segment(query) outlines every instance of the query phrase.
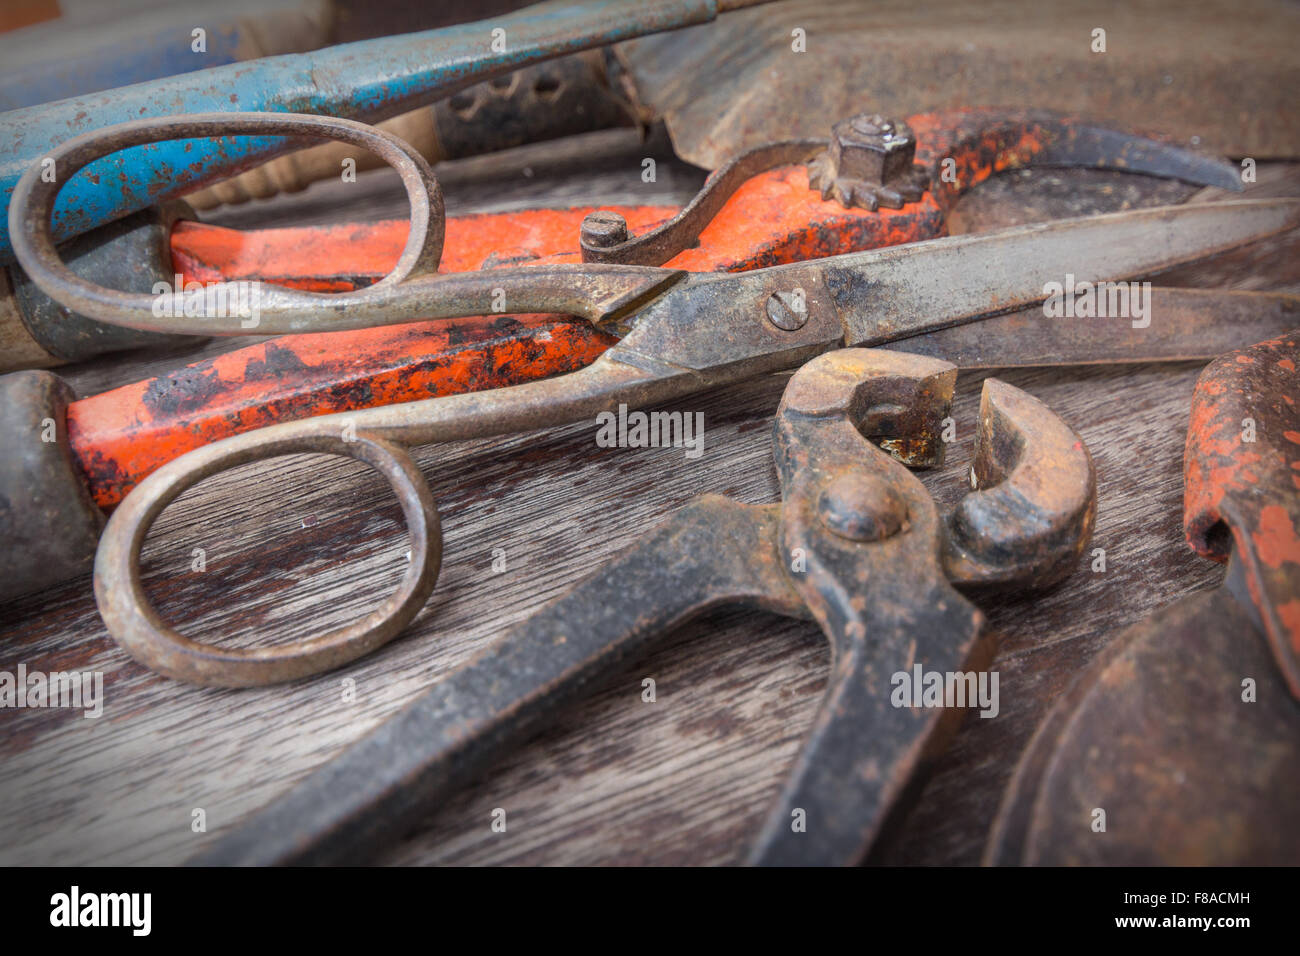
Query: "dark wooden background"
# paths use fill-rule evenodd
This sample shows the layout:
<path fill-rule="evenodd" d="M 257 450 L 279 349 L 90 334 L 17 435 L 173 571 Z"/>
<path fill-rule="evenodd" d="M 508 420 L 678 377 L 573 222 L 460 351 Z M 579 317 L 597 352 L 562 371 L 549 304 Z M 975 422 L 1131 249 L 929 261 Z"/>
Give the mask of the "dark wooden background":
<path fill-rule="evenodd" d="M 601 567 L 602 562 L 698 493 L 716 491 L 752 503 L 777 499 L 768 430 L 786 378 L 773 375 L 673 405 L 705 416 L 705 454 L 689 461 L 680 449 L 602 449 L 593 422 L 530 434 L 418 450 L 444 520 L 443 573 L 428 607 L 402 637 L 354 666 L 293 684 L 254 690 L 206 690 L 160 678 L 131 660 L 106 636 L 86 578 L 0 607 L 0 669 L 103 670 L 107 700 L 100 720 L 61 710 L 0 710 L 0 863 L 177 863 L 366 732 L 543 603 Z M 618 674 L 444 807 L 432 807 L 420 831 L 380 858 L 389 863 L 716 864 L 742 861 L 814 714 L 825 680 L 829 654 L 815 626 L 759 614 L 723 610 L 666 636 L 659 650 Z M 1006 371 L 999 376 L 1041 398 L 1082 434 L 1096 461 L 1100 498 L 1095 543 L 1106 551 L 1106 573 L 1080 570 L 1049 594 L 1010 594 L 981 603 L 999 643 L 1001 713 L 993 720 L 969 715 L 882 858 L 893 863 L 977 863 L 1003 787 L 1044 710 L 1119 629 L 1183 595 L 1214 586 L 1223 572 L 1181 544 L 1181 456 L 1197 363 L 1176 365 Z M 245 645 L 301 638 L 365 613 L 398 580 L 406 546 L 400 514 L 381 478 L 347 459 L 298 455 L 211 478 L 166 510 L 146 547 L 146 581 L 160 613 L 195 638 Z M 583 202 L 685 202 L 704 175 L 673 160 L 662 138 L 643 145 L 627 130 L 439 167 L 451 213 Z M 971 193 L 953 219 L 954 232 L 992 228 L 1015 221 L 1189 199 L 1193 188 L 1124 174 L 1035 171 L 1007 174 Z M 382 173 L 219 215 L 219 222 L 245 226 L 403 216 L 401 190 Z M 182 355 L 135 355 L 100 361 L 65 373 L 83 396 L 243 344 L 226 341 Z M 963 493 L 983 373 L 963 373 L 955 412 L 960 438 L 946 465 L 922 479 L 948 505 Z M 1248 288 L 1277 287 L 1280 267 L 1295 263 L 1294 243 L 1276 243 L 1226 264 L 1167 280 Z M 657 183 L 639 180 L 644 155 L 659 157 Z M 507 832 L 491 831 L 493 808 L 507 810 Z M 189 570 L 194 547 L 206 550 L 206 572 Z M 644 677 L 657 681 L 657 702 L 641 701 Z M 190 828 L 195 807 L 206 811 L 207 834 Z M 505 551 L 506 571 L 492 571 L 494 548 Z"/>

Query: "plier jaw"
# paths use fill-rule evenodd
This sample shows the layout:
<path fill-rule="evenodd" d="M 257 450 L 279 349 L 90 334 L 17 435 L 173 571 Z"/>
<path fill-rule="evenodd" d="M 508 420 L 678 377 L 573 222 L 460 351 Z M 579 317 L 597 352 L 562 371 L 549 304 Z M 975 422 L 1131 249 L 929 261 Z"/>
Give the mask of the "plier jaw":
<path fill-rule="evenodd" d="M 1073 570 L 1092 533 L 1097 484 L 1091 458 L 1076 434 L 1046 407 L 1018 389 L 993 379 L 984 384 L 974 470 L 982 479 L 946 520 L 919 479 L 881 446 L 905 447 L 913 461 L 930 465 L 943 462 L 943 424 L 950 414 L 957 369 L 949 363 L 885 350 L 845 349 L 813 359 L 791 378 L 774 425 L 774 454 L 782 486 L 780 545 L 792 585 L 832 645 L 831 675 L 820 709 L 786 786 L 752 853 L 752 863 L 801 865 L 857 862 L 869 852 L 925 761 L 956 727 L 952 709 L 900 706 L 890 689 L 900 673 L 972 674 L 985 668 L 993 653 L 981 613 L 953 585 L 1046 586 Z"/>

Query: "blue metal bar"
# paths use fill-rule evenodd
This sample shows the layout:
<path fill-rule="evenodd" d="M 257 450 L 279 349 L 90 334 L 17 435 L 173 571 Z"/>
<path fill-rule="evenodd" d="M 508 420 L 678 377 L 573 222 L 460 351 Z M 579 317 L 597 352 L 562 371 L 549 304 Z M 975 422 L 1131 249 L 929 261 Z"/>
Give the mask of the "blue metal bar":
<path fill-rule="evenodd" d="M 0 114 L 0 194 L 6 211 L 0 226 L 0 263 L 13 262 L 8 211 L 10 197 L 20 176 L 55 146 L 81 133 L 125 121 L 183 113 L 223 111 L 281 111 L 315 113 L 376 122 L 450 95 L 476 83 L 540 61 L 639 36 L 710 21 L 718 12 L 718 0 L 604 0 L 590 3 L 556 2 L 539 4 L 502 17 L 423 32 L 340 45 L 311 53 L 286 55 L 236 63 Z M 74 177 L 60 195 L 53 217 L 55 238 L 62 241 L 137 210 L 180 195 L 256 165 L 304 144 L 284 137 L 225 138 L 186 140 L 135 147 L 93 163 Z"/>

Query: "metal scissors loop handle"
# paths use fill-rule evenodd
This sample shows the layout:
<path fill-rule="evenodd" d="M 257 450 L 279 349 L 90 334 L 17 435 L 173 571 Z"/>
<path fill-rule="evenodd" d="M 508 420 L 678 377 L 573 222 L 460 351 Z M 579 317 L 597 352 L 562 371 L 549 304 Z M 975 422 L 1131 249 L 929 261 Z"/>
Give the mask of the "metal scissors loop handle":
<path fill-rule="evenodd" d="M 441 565 L 442 543 L 439 515 L 426 480 L 405 450 L 392 442 L 361 432 L 354 439 L 327 427 L 308 427 L 250 447 L 236 442 L 223 448 L 216 446 L 190 470 L 171 470 L 152 486 L 148 494 L 130 495 L 112 515 L 111 523 L 127 532 L 104 537 L 95 562 L 95 592 L 100 611 L 114 637 L 134 658 L 154 670 L 177 679 L 210 686 L 260 686 L 307 676 L 351 662 L 388 642 L 405 628 L 424 606 L 436 582 Z M 247 649 L 226 649 L 190 640 L 163 622 L 149 602 L 141 582 L 140 556 L 143 543 L 158 515 L 184 491 L 213 474 L 251 461 L 290 454 L 311 452 L 344 455 L 365 462 L 386 477 L 400 504 L 410 536 L 409 565 L 397 592 L 361 620 L 310 639 L 285 646 Z"/>
<path fill-rule="evenodd" d="M 73 137 L 25 173 L 15 188 L 10 205 L 10 229 L 15 254 L 33 282 L 54 300 L 79 313 L 127 327 L 152 330 L 156 295 L 113 291 L 80 278 L 65 265 L 55 246 L 51 226 L 57 196 L 70 180 L 90 163 L 126 148 L 179 139 L 241 135 L 280 135 L 331 139 L 368 149 L 395 169 L 401 178 L 410 202 L 410 231 L 402 254 L 391 272 L 371 287 L 343 294 L 324 294 L 274 287 L 267 305 L 279 312 L 320 310 L 323 302 L 340 311 L 382 299 L 393 287 L 409 278 L 436 273 L 445 239 L 445 213 L 443 195 L 430 166 L 416 150 L 401 139 L 374 126 L 342 118 L 289 113 L 202 113 L 130 122 Z M 52 182 L 42 177 L 52 159 L 55 175 Z"/>
<path fill-rule="evenodd" d="M 190 451 L 149 475 L 115 508 L 101 536 L 94 569 L 94 586 L 100 613 L 111 636 L 139 662 L 170 677 L 208 686 L 259 686 L 300 678 L 344 665 L 385 644 L 403 630 L 425 604 L 437 580 L 442 556 L 440 517 L 426 481 L 404 447 L 516 431 L 585 418 L 622 400 L 638 400 L 637 385 L 647 382 L 646 372 L 598 359 L 594 365 L 558 378 L 535 381 L 490 393 L 468 393 L 281 423 L 238 435 Z M 141 585 L 140 557 L 143 544 L 157 516 L 182 493 L 207 477 L 251 462 L 302 452 L 341 454 L 366 462 L 384 475 L 398 497 L 410 535 L 411 561 L 398 591 L 361 621 L 295 645 L 258 649 L 228 650 L 191 640 L 165 624 L 150 605 Z M 689 378 L 643 393 L 648 401 L 688 388 Z"/>

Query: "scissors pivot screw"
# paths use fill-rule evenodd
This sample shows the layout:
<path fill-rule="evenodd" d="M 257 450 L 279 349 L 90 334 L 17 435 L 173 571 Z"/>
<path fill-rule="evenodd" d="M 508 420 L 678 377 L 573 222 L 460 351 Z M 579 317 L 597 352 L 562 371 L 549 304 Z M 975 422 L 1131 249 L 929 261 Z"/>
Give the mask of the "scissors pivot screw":
<path fill-rule="evenodd" d="M 804 326 L 808 317 L 807 306 L 801 296 L 787 292 L 775 292 L 768 299 L 766 310 L 770 322 L 776 327 L 784 331 L 796 331 Z"/>
<path fill-rule="evenodd" d="M 622 215 L 608 211 L 595 211 L 585 217 L 581 226 L 580 237 L 583 244 L 599 248 L 611 248 L 627 241 L 629 236 L 626 220 Z"/>
<path fill-rule="evenodd" d="M 892 485 L 878 476 L 854 471 L 841 473 L 831 480 L 822 493 L 819 504 L 819 511 L 822 522 L 831 532 L 844 539 L 860 542 L 880 541 L 897 534 L 906 524 L 908 512 L 906 502 Z"/>
<path fill-rule="evenodd" d="M 873 211 L 879 207 L 902 208 L 904 203 L 919 200 L 924 192 L 928 177 L 924 168 L 914 165 L 916 139 L 908 124 L 883 117 L 878 114 L 861 114 L 834 124 L 828 148 L 812 160 L 808 167 L 810 186 L 821 191 L 823 199 L 834 198 L 846 207 L 858 206 Z"/>

